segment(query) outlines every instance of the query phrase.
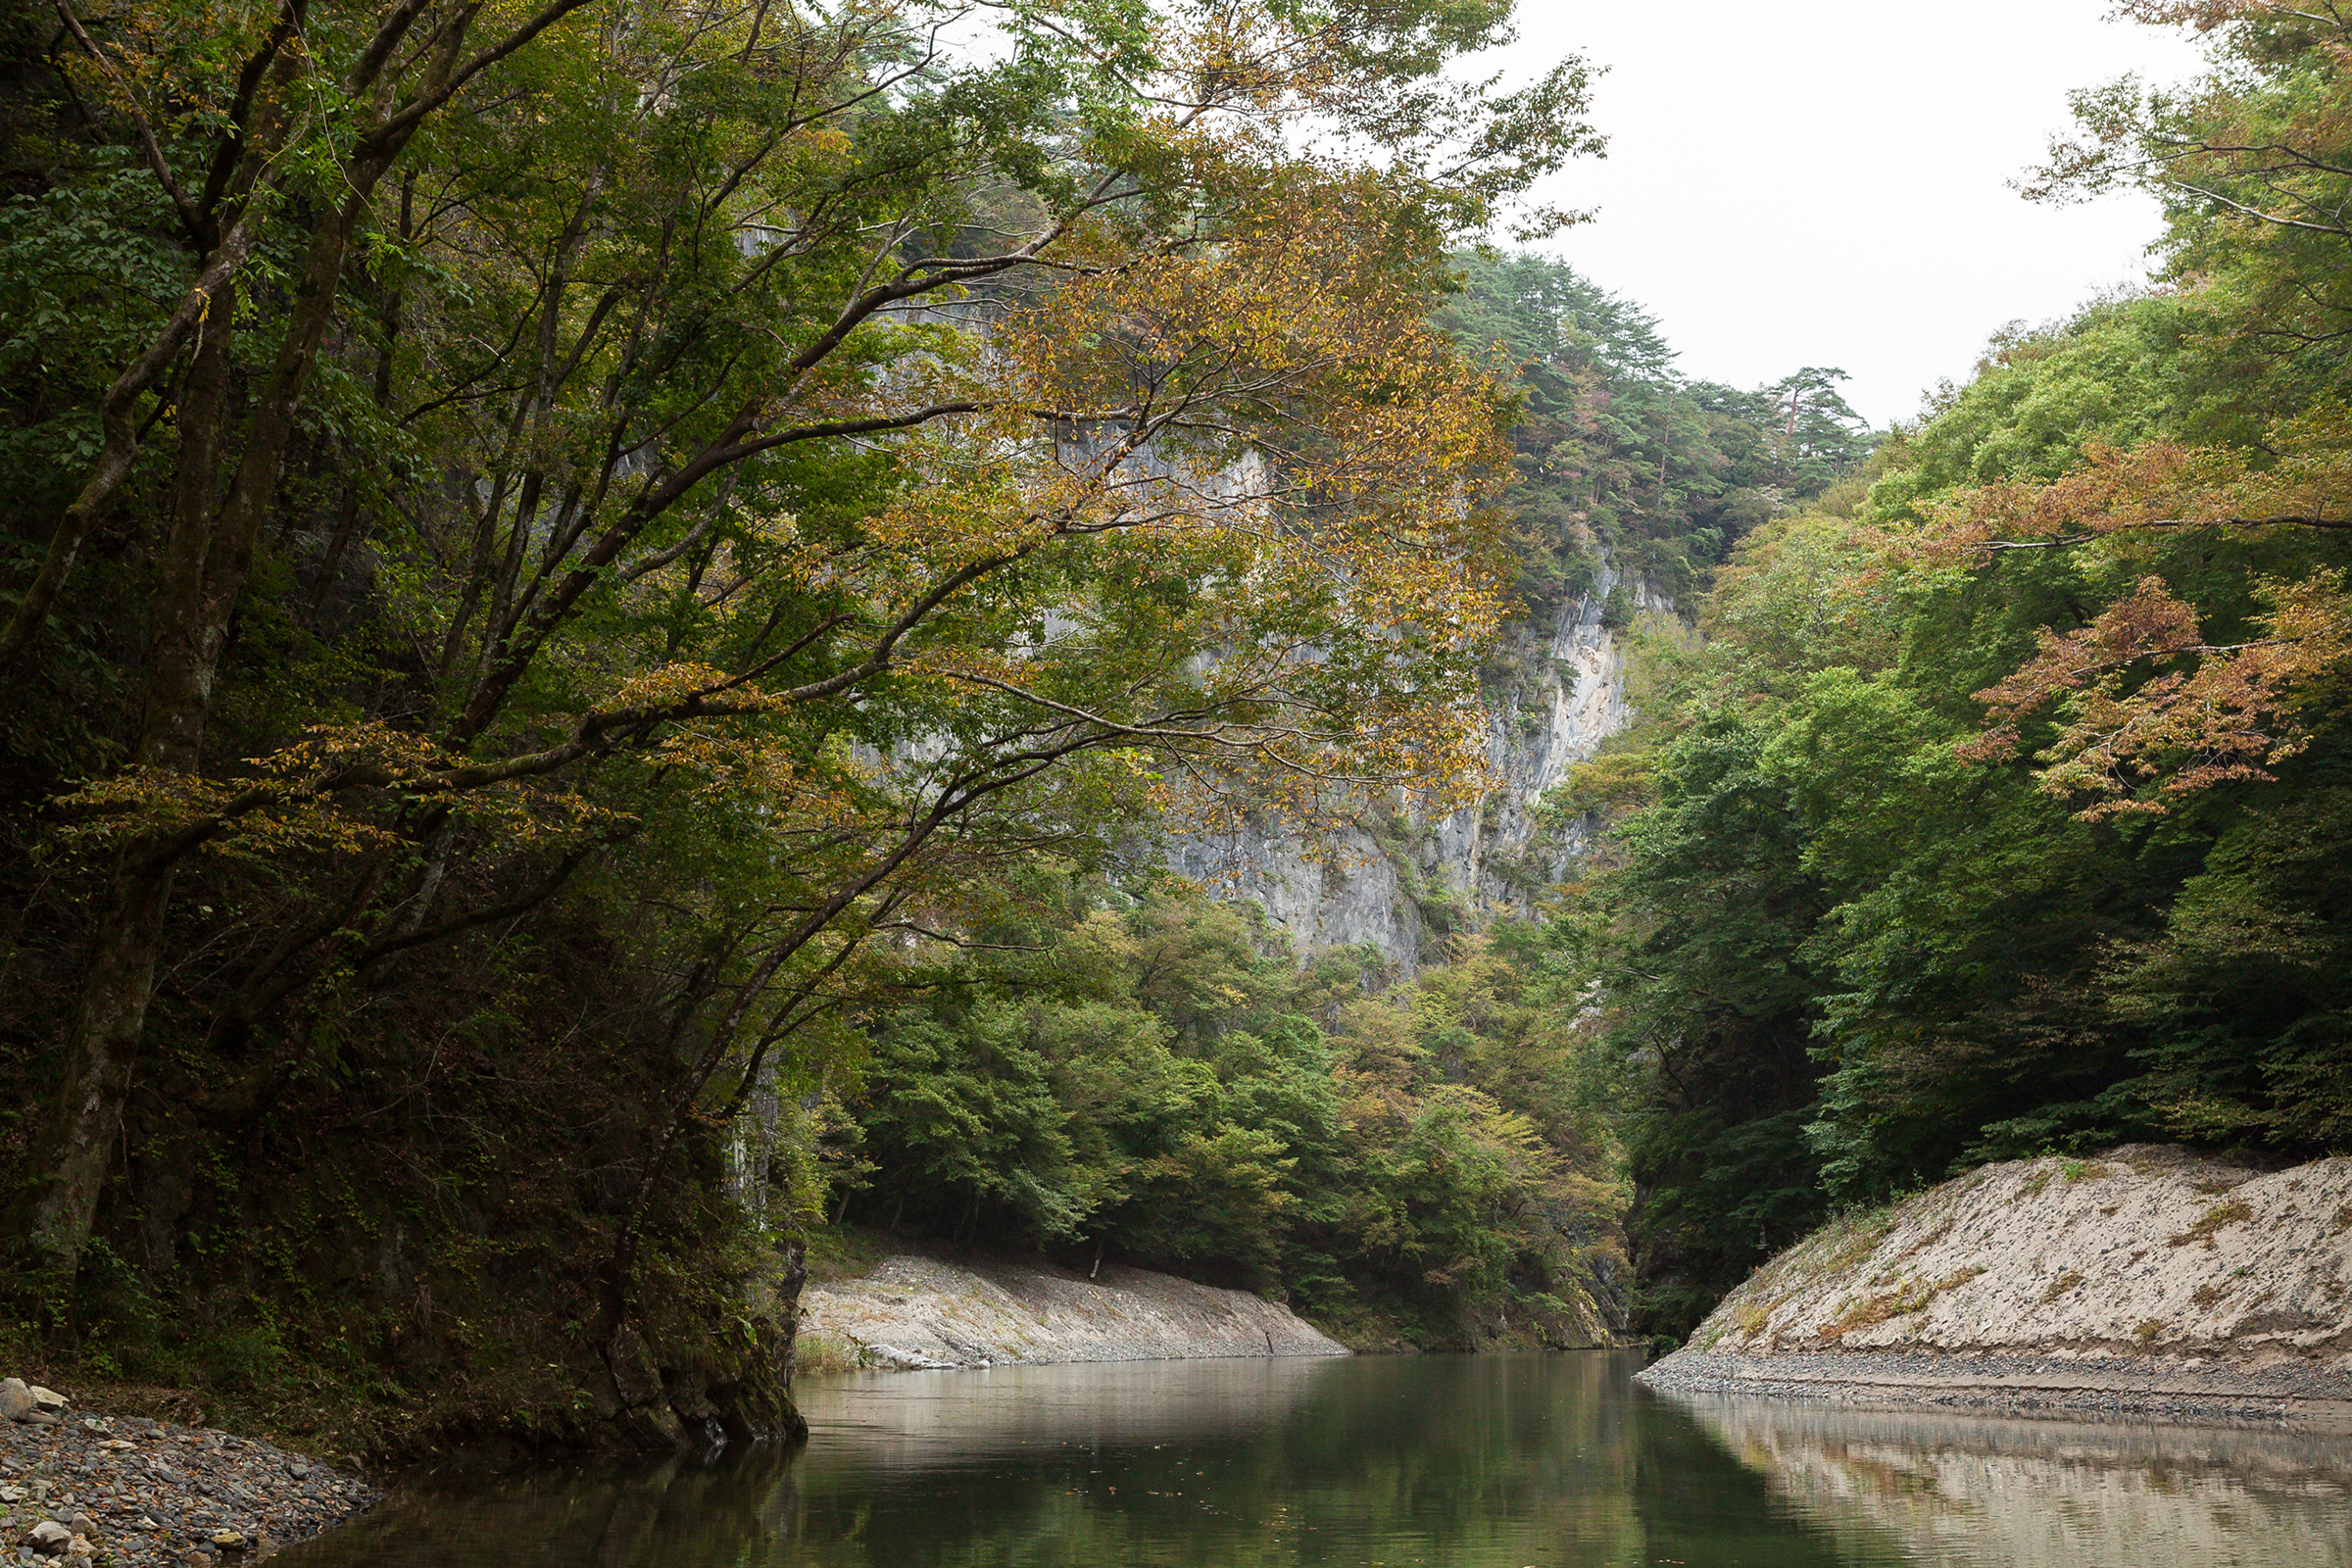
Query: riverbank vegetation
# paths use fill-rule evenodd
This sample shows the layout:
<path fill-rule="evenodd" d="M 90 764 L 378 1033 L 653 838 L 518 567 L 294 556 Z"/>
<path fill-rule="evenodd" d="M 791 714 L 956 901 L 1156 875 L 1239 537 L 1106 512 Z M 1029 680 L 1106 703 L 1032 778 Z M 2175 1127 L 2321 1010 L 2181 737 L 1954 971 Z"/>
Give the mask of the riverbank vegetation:
<path fill-rule="evenodd" d="M 2211 77 L 2175 94 L 2128 82 L 2081 95 L 2079 133 L 2058 143 L 2035 190 L 2048 200 L 2133 182 L 2162 197 L 2170 221 L 2158 284 L 1995 339 L 1968 384 L 1949 387 L 1854 480 L 1749 534 L 1699 606 L 1704 651 L 1654 650 L 1676 690 L 1571 789 L 1618 814 L 1609 865 L 1573 894 L 1554 932 L 1561 983 L 1605 997 L 1592 1061 L 1620 1086 L 1645 1328 L 1679 1338 L 1747 1270 L 1838 1205 L 1879 1201 L 1984 1160 L 2160 1140 L 2286 1159 L 2352 1148 L 2352 1040 L 2344 845 L 2352 841 L 2352 720 L 2343 663 L 2352 644 L 2352 482 L 2343 127 L 2352 28 L 2327 9 L 2232 4 L 2129 6 L 2145 23 L 2201 28 L 2217 50 Z"/>
<path fill-rule="evenodd" d="M 1525 989 L 1526 965 L 1487 939 L 1466 939 L 1453 960 L 1390 989 L 1377 952 L 1334 951 L 1305 965 L 1254 910 L 1217 905 L 1179 883 L 1132 896 L 1108 889 L 1057 929 L 1029 931 L 1028 953 L 963 967 L 920 1003 L 878 1019 L 859 1074 L 855 1128 L 833 1210 L 897 1232 L 1130 1261 L 1268 1292 L 1360 1340 L 1459 1347 L 1514 1334 L 1530 1343 L 1584 1344 L 1605 1337 L 1623 1273 L 1616 1243 L 1619 1199 L 1598 1116 L 1575 1099 L 1559 1033 Z"/>

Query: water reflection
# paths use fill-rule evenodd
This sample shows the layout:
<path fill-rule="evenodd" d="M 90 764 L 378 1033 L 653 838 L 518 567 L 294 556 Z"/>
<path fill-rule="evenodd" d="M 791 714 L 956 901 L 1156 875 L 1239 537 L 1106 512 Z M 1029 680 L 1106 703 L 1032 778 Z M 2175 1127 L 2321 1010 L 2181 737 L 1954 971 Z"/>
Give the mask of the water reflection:
<path fill-rule="evenodd" d="M 1291 1416 L 1331 1374 L 1351 1364 L 1340 1358 L 1291 1357 L 996 1368 L 978 1371 L 871 1373 L 804 1381 L 799 1393 L 803 1411 L 822 1438 L 819 1462 L 856 1456 L 875 1465 L 948 1466 L 983 1463 L 1045 1446 L 1079 1443 L 1116 1447 L 1197 1440 L 1238 1440 Z"/>
<path fill-rule="evenodd" d="M 1952 1416 L 1838 1411 L 1763 1400 L 1686 1400 L 1685 1408 L 1720 1445 L 1768 1481 L 1777 1498 L 1837 1537 L 1898 1542 L 1913 1560 L 2038 1568 L 2114 1564 L 2144 1568 L 2214 1568 L 2237 1564 L 2352 1568 L 2352 1447 L 2343 1437 L 2250 1429 L 2001 1421 Z"/>
<path fill-rule="evenodd" d="M 1626 1358 L 1589 1355 L 1157 1363 L 866 1376 L 813 1384 L 803 1392 L 816 1440 L 797 1456 L 772 1449 L 624 1473 L 575 1471 L 417 1483 L 362 1525 L 283 1554 L 280 1568 L 976 1568 L 980 1565 L 1284 1565 L 1631 1568 L 1664 1563 L 1750 1568 L 2199 1568 L 2227 1563 L 2348 1568 L 2345 1466 L 2331 1445 L 2255 1435 L 1875 1416 L 1794 1406 L 1662 1401 L 1631 1386 Z"/>
<path fill-rule="evenodd" d="M 803 1553 L 779 1560 L 816 1564 L 1177 1564 L 1637 1562 L 1640 1530 L 1630 1498 L 1624 1370 L 1602 1356 L 1211 1363 L 1015 1369 L 969 1380 L 958 1374 L 885 1375 L 811 1395 L 808 1413 L 817 1433 L 803 1472 Z M 911 1493 L 876 1452 L 935 1415 L 965 1454 L 928 1466 Z M 1271 1397 L 1252 1412 L 1241 1392 L 1254 1386 Z M 865 1554 L 843 1554 L 836 1544 L 855 1538 Z"/>

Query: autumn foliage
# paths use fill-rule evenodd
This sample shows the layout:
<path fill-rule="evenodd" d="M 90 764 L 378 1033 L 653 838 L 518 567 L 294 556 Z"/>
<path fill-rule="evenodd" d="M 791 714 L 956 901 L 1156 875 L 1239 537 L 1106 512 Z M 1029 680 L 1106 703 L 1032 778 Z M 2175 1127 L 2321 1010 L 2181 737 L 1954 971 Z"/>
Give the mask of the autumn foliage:
<path fill-rule="evenodd" d="M 2038 630 L 2036 656 L 1999 682 L 1977 693 L 1994 726 L 1959 754 L 1975 761 L 2017 756 L 2022 719 L 2055 710 L 2056 732 L 2035 751 L 2041 786 L 2052 795 L 2084 801 L 2083 819 L 2166 810 L 2164 801 L 2225 782 L 2273 779 L 2270 767 L 2302 750 L 2307 738 L 2292 715 L 2301 694 L 2352 654 L 2352 610 L 2340 568 L 2318 567 L 2291 581 L 2261 577 L 2254 586 L 2262 606 L 2245 639 L 2221 646 L 2206 640 L 2196 608 L 2176 597 L 2163 575 L 2141 575 L 2129 592 L 2072 631 Z M 2352 466 L 2343 413 L 2332 409 L 2280 425 L 2273 453 L 2157 441 L 2120 451 L 2093 442 L 2078 469 L 2054 480 L 1968 488 L 1940 502 L 1926 520 L 1889 534 L 1890 559 L 1916 566 L 1981 567 L 2014 552 L 2082 550 L 2119 564 L 2152 562 L 2218 535 L 2240 547 L 2284 534 L 2352 531 Z"/>

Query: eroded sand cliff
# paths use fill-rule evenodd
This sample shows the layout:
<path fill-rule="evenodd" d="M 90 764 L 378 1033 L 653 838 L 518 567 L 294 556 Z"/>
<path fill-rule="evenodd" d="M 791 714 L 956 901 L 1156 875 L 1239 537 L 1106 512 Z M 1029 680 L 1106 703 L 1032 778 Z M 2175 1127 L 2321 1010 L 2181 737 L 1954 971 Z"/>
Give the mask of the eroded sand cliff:
<path fill-rule="evenodd" d="M 957 1262 L 906 1254 L 886 1257 L 861 1277 L 810 1284 L 801 1298 L 800 1342 L 825 1359 L 878 1369 L 911 1369 L 1241 1356 L 1334 1356 L 1349 1352 L 1282 1306 L 1245 1292 L 1215 1288 L 1145 1270 L 1105 1264 L 1096 1278 L 1042 1262 Z"/>
<path fill-rule="evenodd" d="M 2167 1148 L 2135 1145 L 2087 1160 L 2041 1159 L 1989 1165 L 1883 1211 L 1845 1217 L 1775 1258 L 1724 1300 L 1685 1348 L 1642 1374 L 1658 1389 L 1801 1395 L 1870 1403 L 1992 1405 L 2261 1417 L 2334 1426 L 2352 1422 L 2352 1159 L 2334 1158 L 2267 1173 Z"/>

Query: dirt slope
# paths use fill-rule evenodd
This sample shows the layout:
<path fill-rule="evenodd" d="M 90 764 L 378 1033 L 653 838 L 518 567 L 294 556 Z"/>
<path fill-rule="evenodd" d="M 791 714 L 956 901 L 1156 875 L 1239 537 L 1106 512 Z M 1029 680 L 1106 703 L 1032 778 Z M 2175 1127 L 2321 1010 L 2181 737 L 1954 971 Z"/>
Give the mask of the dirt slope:
<path fill-rule="evenodd" d="M 2131 1146 L 2090 1160 L 2040 1159 L 1989 1165 L 1883 1211 L 1845 1217 L 1773 1259 L 1727 1298 L 1682 1349 L 1642 1375 L 1658 1389 L 1807 1394 L 1880 1403 L 1969 1403 L 2352 1420 L 2352 1159 L 2337 1157 L 2269 1174 L 2157 1146 Z"/>
<path fill-rule="evenodd" d="M 1105 1264 L 1096 1279 L 1044 1262 L 956 1261 L 906 1254 L 885 1257 L 862 1277 L 809 1284 L 802 1297 L 800 1331 L 803 1365 L 907 1369 L 1240 1356 L 1330 1356 L 1349 1353 L 1282 1306 L 1244 1292 L 1214 1288 L 1144 1270 Z"/>

